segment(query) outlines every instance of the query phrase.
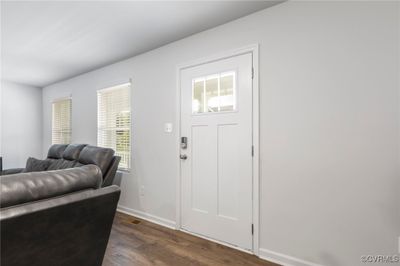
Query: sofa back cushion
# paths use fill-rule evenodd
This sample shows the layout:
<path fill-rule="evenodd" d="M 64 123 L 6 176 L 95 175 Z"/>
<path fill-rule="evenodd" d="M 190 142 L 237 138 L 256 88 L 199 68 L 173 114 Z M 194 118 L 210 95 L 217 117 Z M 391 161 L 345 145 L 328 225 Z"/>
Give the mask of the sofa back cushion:
<path fill-rule="evenodd" d="M 79 156 L 78 162 L 84 165 L 89 164 L 93 164 L 98 166 L 101 170 L 103 175 L 106 173 L 113 159 L 114 154 L 114 150 L 113 150 L 109 148 L 105 148 L 88 145 L 84 147 Z"/>
<path fill-rule="evenodd" d="M 48 161 L 50 163 L 47 169 L 48 170 L 58 170 L 63 169 L 72 168 L 77 166 L 77 161 L 73 161 L 62 159 L 46 159 L 46 161 Z"/>
<path fill-rule="evenodd" d="M 26 166 L 23 172 L 33 172 L 46 171 L 50 165 L 52 163 L 48 160 L 41 160 L 31 157 L 30 156 L 27 160 Z"/>
<path fill-rule="evenodd" d="M 82 166 L 82 164 L 78 164 L 79 155 L 82 150 L 87 144 L 71 144 L 67 145 L 61 144 L 55 144 L 50 147 L 46 161 L 50 163 L 47 170 L 57 170 L 71 168 L 79 166 Z"/>
<path fill-rule="evenodd" d="M 50 147 L 46 161 L 49 162 L 49 166 L 47 168 L 48 171 L 55 170 L 65 169 L 83 166 L 84 165 L 93 164 L 98 166 L 103 174 L 103 178 L 106 178 L 108 174 L 108 170 L 112 165 L 115 160 L 114 154 L 114 150 L 107 148 L 98 147 L 84 144 L 71 144 L 67 145 L 63 144 L 55 144 Z"/>
<path fill-rule="evenodd" d="M 64 152 L 68 145 L 66 144 L 55 144 L 51 146 L 48 152 L 48 154 L 47 158 L 54 159 L 58 159 L 62 158 Z"/>
<path fill-rule="evenodd" d="M 100 187 L 102 182 L 102 175 L 98 166 L 93 165 L 88 165 L 80 167 L 69 169 L 53 171 L 25 173 L 2 176 L 0 180 L 0 207 L 2 208 L 39 200 L 51 198 L 65 194 L 87 189 L 96 189 Z"/>
<path fill-rule="evenodd" d="M 82 150 L 86 145 L 87 144 L 69 144 L 64 151 L 62 155 L 62 158 L 66 160 L 78 160 L 80 153 Z"/>

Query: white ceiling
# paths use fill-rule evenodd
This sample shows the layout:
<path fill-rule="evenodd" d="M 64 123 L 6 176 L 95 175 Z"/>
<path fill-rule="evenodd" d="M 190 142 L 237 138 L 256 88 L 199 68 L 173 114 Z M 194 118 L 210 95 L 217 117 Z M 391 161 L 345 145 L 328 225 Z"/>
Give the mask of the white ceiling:
<path fill-rule="evenodd" d="M 216 26 L 279 3 L 281 1 L 219 1 L 171 2 L 167 1 L 159 2 L 129 1 L 87 2 L 33 2 L 1 1 L 1 55 L 2 79 L 24 84 L 42 87 L 139 54 L 193 34 Z"/>

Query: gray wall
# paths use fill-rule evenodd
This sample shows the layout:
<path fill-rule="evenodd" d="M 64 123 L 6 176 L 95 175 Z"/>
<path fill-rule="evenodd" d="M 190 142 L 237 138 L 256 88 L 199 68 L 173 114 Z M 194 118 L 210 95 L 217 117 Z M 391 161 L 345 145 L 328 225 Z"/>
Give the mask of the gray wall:
<path fill-rule="evenodd" d="M 182 63 L 255 43 L 260 43 L 261 163 L 261 255 L 296 265 L 303 265 L 292 258 L 328 265 L 361 265 L 360 256 L 366 254 L 396 254 L 400 226 L 399 103 L 399 3 L 391 2 L 288 2 L 190 37 L 141 55 L 48 87 L 43 89 L 43 151 L 47 150 L 51 142 L 51 100 L 72 94 L 73 108 L 73 142 L 96 144 L 96 90 L 133 79 L 133 171 L 123 176 L 120 206 L 134 213 L 139 213 L 168 224 L 174 224 L 177 170 L 177 129 L 171 134 L 163 133 L 163 123 L 170 122 L 176 123 L 178 119 L 176 95 L 176 66 Z M 140 186 L 144 186 L 144 196 L 139 195 Z"/>
<path fill-rule="evenodd" d="M 0 153 L 3 158 L 3 168 L 25 167 L 27 158 L 30 157 L 42 158 L 42 92 L 40 88 L 28 86 L 5 81 L 1 81 L 1 117 L 0 132 L 1 145 Z"/>

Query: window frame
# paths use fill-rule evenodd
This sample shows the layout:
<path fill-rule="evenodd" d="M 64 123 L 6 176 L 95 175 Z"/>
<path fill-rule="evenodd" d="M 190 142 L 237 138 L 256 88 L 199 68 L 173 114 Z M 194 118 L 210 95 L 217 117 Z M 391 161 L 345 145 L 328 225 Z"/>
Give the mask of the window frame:
<path fill-rule="evenodd" d="M 203 82 L 204 90 L 204 98 L 203 109 L 206 105 L 206 84 L 207 80 L 214 78 L 218 78 L 218 93 L 220 93 L 221 78 L 226 76 L 233 75 L 233 110 L 228 110 L 212 112 L 206 111 L 208 112 L 193 112 L 193 109 L 192 110 L 191 115 L 194 116 L 220 115 L 224 114 L 235 113 L 239 111 L 238 91 L 237 90 L 238 86 L 237 71 L 235 68 L 230 70 L 220 71 L 220 72 L 192 78 L 192 85 L 191 90 L 192 100 L 191 104 L 193 108 L 194 95 L 195 94 L 194 87 L 196 82 L 201 81 Z M 219 104 L 219 108 L 221 107 Z"/>
<path fill-rule="evenodd" d="M 72 109 L 73 107 L 72 96 L 64 96 L 66 97 L 62 97 L 54 99 L 51 102 L 51 115 L 52 113 L 51 120 L 51 141 L 52 145 L 55 144 L 68 144 L 72 143 L 72 134 L 73 130 L 72 121 Z M 69 100 L 70 102 L 70 135 L 69 139 L 70 139 L 69 143 L 55 143 L 53 138 L 54 126 L 54 104 L 58 103 L 59 102 L 66 101 Z"/>
<path fill-rule="evenodd" d="M 132 163 L 133 155 L 132 157 L 133 151 L 132 153 L 133 148 L 132 143 L 133 138 L 132 121 L 133 121 L 132 114 L 132 82 L 130 81 L 128 82 L 127 82 L 103 88 L 96 91 L 97 109 L 97 128 L 96 132 L 97 136 L 97 145 L 101 147 L 103 147 L 99 145 L 99 133 L 100 129 L 99 122 L 99 113 L 100 109 L 99 100 L 99 94 L 112 91 L 117 90 L 124 86 L 128 86 L 129 96 L 129 110 L 130 114 L 129 125 L 129 157 L 128 168 L 122 167 L 119 164 L 117 171 L 126 173 L 130 173 L 132 169 Z M 117 153 L 116 149 L 114 153 Z M 118 153 L 114 155 L 118 156 Z"/>

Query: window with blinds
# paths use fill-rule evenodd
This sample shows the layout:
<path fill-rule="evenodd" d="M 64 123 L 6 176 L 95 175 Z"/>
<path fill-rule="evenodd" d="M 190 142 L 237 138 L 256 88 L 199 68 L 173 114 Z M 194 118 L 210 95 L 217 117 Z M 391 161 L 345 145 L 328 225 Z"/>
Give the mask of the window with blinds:
<path fill-rule="evenodd" d="M 72 132 L 71 127 L 71 122 L 72 102 L 70 98 L 63 99 L 57 100 L 52 103 L 52 144 L 67 144 L 71 143 L 71 136 Z"/>
<path fill-rule="evenodd" d="M 98 102 L 98 146 L 111 148 L 115 150 L 116 154 L 121 157 L 119 168 L 123 170 L 130 170 L 131 158 L 131 118 L 130 83 L 100 90 L 97 92 Z"/>

